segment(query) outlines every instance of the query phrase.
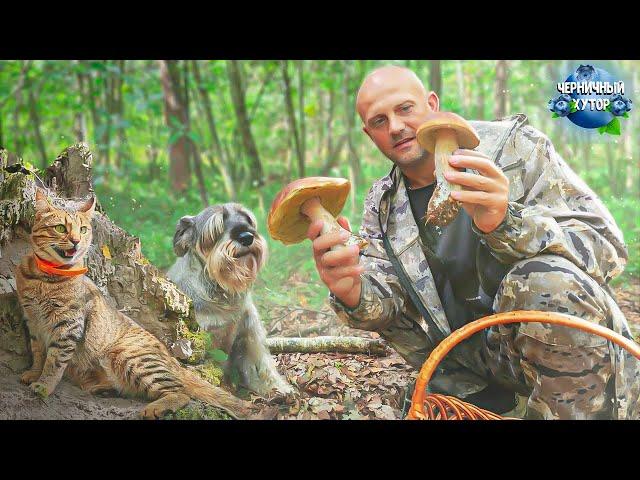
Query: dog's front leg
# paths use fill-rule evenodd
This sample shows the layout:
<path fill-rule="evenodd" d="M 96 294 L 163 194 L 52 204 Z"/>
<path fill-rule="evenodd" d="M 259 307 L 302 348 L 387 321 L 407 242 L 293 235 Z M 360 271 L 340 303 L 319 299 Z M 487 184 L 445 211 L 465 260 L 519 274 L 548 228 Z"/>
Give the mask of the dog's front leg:
<path fill-rule="evenodd" d="M 291 395 L 295 391 L 280 374 L 266 344 L 266 332 L 259 318 L 258 313 L 254 305 L 250 303 L 238 327 L 229 356 L 228 368 L 238 373 L 241 384 L 245 387 L 261 395 L 267 395 L 275 389 L 280 395 Z"/>

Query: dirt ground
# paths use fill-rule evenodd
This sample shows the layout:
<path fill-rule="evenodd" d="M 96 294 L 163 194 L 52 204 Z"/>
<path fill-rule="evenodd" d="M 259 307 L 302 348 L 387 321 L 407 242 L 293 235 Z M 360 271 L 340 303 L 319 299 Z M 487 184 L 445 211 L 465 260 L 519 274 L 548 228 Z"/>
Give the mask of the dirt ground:
<path fill-rule="evenodd" d="M 417 374 L 396 352 L 384 357 L 330 353 L 324 354 L 276 354 L 277 368 L 300 393 L 290 404 L 264 405 L 264 418 L 276 419 L 400 419 L 404 391 Z M 135 419 L 145 403 L 138 400 L 108 397 L 96 397 L 84 392 L 64 379 L 56 391 L 45 401 L 36 397 L 19 380 L 21 372 L 27 368 L 26 361 L 0 350 L 0 419 Z M 346 335 L 377 338 L 377 334 L 348 328 L 338 322 L 326 306 L 318 312 L 302 309 L 284 309 L 273 317 L 280 317 L 270 325 L 269 336 L 282 336 Z M 640 338 L 640 280 L 626 287 L 616 289 L 618 303 L 626 315 L 636 339 Z M 186 411 L 168 418 L 219 418 L 219 412 L 213 412 L 197 402 L 192 402 Z M 252 396 L 253 401 L 263 404 L 258 398 Z"/>

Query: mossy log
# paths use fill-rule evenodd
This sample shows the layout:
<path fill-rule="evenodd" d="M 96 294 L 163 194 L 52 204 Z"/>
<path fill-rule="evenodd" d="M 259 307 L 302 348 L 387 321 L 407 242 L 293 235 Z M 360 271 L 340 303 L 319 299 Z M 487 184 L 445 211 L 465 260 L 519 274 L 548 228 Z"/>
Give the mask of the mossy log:
<path fill-rule="evenodd" d="M 317 337 L 304 338 L 292 337 L 271 337 L 267 338 L 267 344 L 272 354 L 285 353 L 340 353 L 363 354 L 381 356 L 386 356 L 391 352 L 390 348 L 381 339 L 370 339 L 358 337 L 319 336 Z"/>
<path fill-rule="evenodd" d="M 5 168 L 11 164 L 22 163 L 20 159 L 4 150 L 0 150 L 0 348 L 22 355 L 28 354 L 27 337 L 15 290 L 14 269 L 24 255 L 30 252 L 29 235 L 34 213 L 35 185 L 48 188 L 54 204 L 72 206 L 81 202 L 93 193 L 92 178 L 92 155 L 87 145 L 79 143 L 66 148 L 46 170 L 29 173 L 29 169 Z M 100 205 L 98 198 L 98 207 L 94 217 L 92 246 L 87 256 L 88 275 L 95 283 L 110 304 L 127 315 L 169 345 L 177 340 L 184 325 L 196 329 L 197 325 L 190 299 L 184 294 L 141 254 L 141 241 L 114 224 Z M 167 226 L 167 235 L 172 235 L 171 226 Z"/>

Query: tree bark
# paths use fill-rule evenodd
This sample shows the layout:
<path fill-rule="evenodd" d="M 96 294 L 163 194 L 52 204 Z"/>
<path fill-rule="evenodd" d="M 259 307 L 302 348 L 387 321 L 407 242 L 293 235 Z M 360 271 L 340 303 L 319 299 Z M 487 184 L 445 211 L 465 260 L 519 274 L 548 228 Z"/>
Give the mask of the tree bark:
<path fill-rule="evenodd" d="M 365 354 L 376 356 L 386 356 L 391 353 L 391 349 L 381 339 L 369 339 L 358 337 L 317 336 L 317 337 L 303 338 L 291 337 L 267 337 L 267 344 L 272 354 L 287 353 L 324 353 L 329 352 L 342 353 Z"/>
<path fill-rule="evenodd" d="M 360 160 L 353 143 L 353 133 L 355 109 L 354 110 L 355 96 L 351 86 L 351 70 L 349 64 L 345 64 L 343 89 L 344 97 L 344 109 L 346 129 L 347 153 L 353 179 L 354 189 L 361 185 L 362 180 Z M 352 195 L 352 202 L 355 198 L 355 195 Z"/>
<path fill-rule="evenodd" d="M 116 160 L 116 164 L 120 167 L 122 166 L 123 158 L 125 153 L 130 152 L 125 128 L 123 122 L 125 117 L 124 114 L 124 105 L 123 94 L 125 70 L 126 67 L 125 60 L 119 60 L 117 63 L 119 72 L 117 79 L 116 96 L 115 107 L 117 114 L 116 118 L 118 122 L 117 128 L 118 136 L 118 147 Z"/>
<path fill-rule="evenodd" d="M 214 151 L 217 158 L 216 166 L 221 175 L 227 196 L 232 201 L 236 201 L 236 194 L 231 173 L 228 167 L 228 160 L 221 145 L 212 108 L 210 97 L 208 92 L 202 83 L 202 80 L 197 60 L 192 60 L 191 63 L 197 90 L 203 107 L 209 131 L 212 139 Z"/>
<path fill-rule="evenodd" d="M 88 61 L 84 60 L 80 62 L 83 64 L 85 72 L 79 74 L 86 80 L 87 94 L 85 99 L 85 103 L 88 104 L 91 115 L 93 126 L 93 143 L 99 154 L 98 161 L 103 161 L 100 157 L 102 150 L 103 150 L 100 145 L 100 138 L 98 134 L 98 131 L 100 127 L 100 118 L 98 114 L 96 103 L 96 94 L 93 83 L 93 79 L 89 69 Z"/>
<path fill-rule="evenodd" d="M 430 88 L 442 99 L 442 83 L 441 60 L 431 60 L 429 63 L 429 76 Z"/>
<path fill-rule="evenodd" d="M 99 204 L 93 222 L 93 241 L 87 257 L 88 275 L 95 283 L 109 304 L 127 315 L 166 343 L 177 341 L 179 329 L 197 327 L 190 300 L 142 255 L 140 241 L 111 222 Z M 28 353 L 27 338 L 21 311 L 16 298 L 14 270 L 23 256 L 30 253 L 29 232 L 34 212 L 35 180 L 32 175 L 16 173 L 6 175 L 0 183 L 0 208 L 2 212 L 0 228 L 0 348 L 25 357 Z M 57 205 L 75 206 L 92 192 L 91 170 L 93 159 L 87 145 L 77 144 L 64 150 L 54 163 L 46 169 L 43 181 L 52 193 L 52 202 Z M 0 170 L 6 165 L 9 156 L 6 151 L 0 151 Z"/>
<path fill-rule="evenodd" d="M 30 79 L 27 76 L 25 87 L 27 91 L 28 100 L 29 116 L 30 122 L 32 126 L 37 148 L 41 158 L 41 167 L 43 168 L 47 166 L 48 159 L 44 142 L 41 132 L 41 122 L 36 103 L 37 103 Z"/>
<path fill-rule="evenodd" d="M 255 142 L 251 132 L 251 128 L 247 113 L 246 107 L 245 92 L 242 86 L 242 81 L 238 61 L 234 60 L 227 60 L 227 72 L 229 80 L 233 104 L 235 113 L 244 151 L 249 158 L 250 164 L 250 174 L 252 187 L 259 187 L 264 185 L 264 176 L 263 169 Z"/>
<path fill-rule="evenodd" d="M 296 119 L 290 85 L 290 79 L 288 73 L 288 62 L 284 59 L 281 63 L 281 68 L 284 87 L 283 91 L 287 113 L 287 118 L 291 134 L 293 138 L 297 158 L 298 170 L 298 176 L 302 179 L 305 175 L 305 163 Z"/>
<path fill-rule="evenodd" d="M 305 112 L 304 89 L 305 88 L 304 81 L 303 60 L 299 60 L 297 63 L 298 69 L 298 91 L 299 109 L 300 141 L 300 147 L 303 164 L 306 164 L 306 131 Z"/>
<path fill-rule="evenodd" d="M 170 167 L 169 172 L 172 190 L 176 193 L 184 193 L 190 186 L 190 180 L 191 174 L 189 160 L 189 143 L 186 134 L 188 130 L 185 100 L 182 95 L 180 76 L 176 60 L 159 60 L 160 76 L 164 95 L 165 113 L 165 121 L 171 133 L 169 148 Z"/>
<path fill-rule="evenodd" d="M 506 60 L 498 60 L 496 67 L 495 88 L 495 98 L 494 117 L 498 119 L 506 116 L 507 94 L 507 88 L 508 74 L 507 69 L 508 65 Z"/>

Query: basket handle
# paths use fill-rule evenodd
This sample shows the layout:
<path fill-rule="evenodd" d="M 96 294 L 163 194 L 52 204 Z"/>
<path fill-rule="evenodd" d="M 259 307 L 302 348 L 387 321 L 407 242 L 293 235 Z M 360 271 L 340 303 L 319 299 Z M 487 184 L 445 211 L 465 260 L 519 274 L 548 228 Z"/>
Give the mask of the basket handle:
<path fill-rule="evenodd" d="M 603 337 L 628 351 L 640 360 L 640 345 L 633 341 L 628 339 L 608 328 L 589 321 L 568 315 L 549 312 L 520 310 L 510 312 L 494 314 L 469 323 L 453 332 L 434 349 L 423 365 L 416 381 L 411 407 L 407 415 L 406 419 L 417 419 L 426 418 L 424 403 L 426 392 L 426 388 L 438 364 L 456 345 L 479 331 L 491 326 L 513 323 L 524 323 L 537 322 L 555 324 L 575 328 Z"/>

